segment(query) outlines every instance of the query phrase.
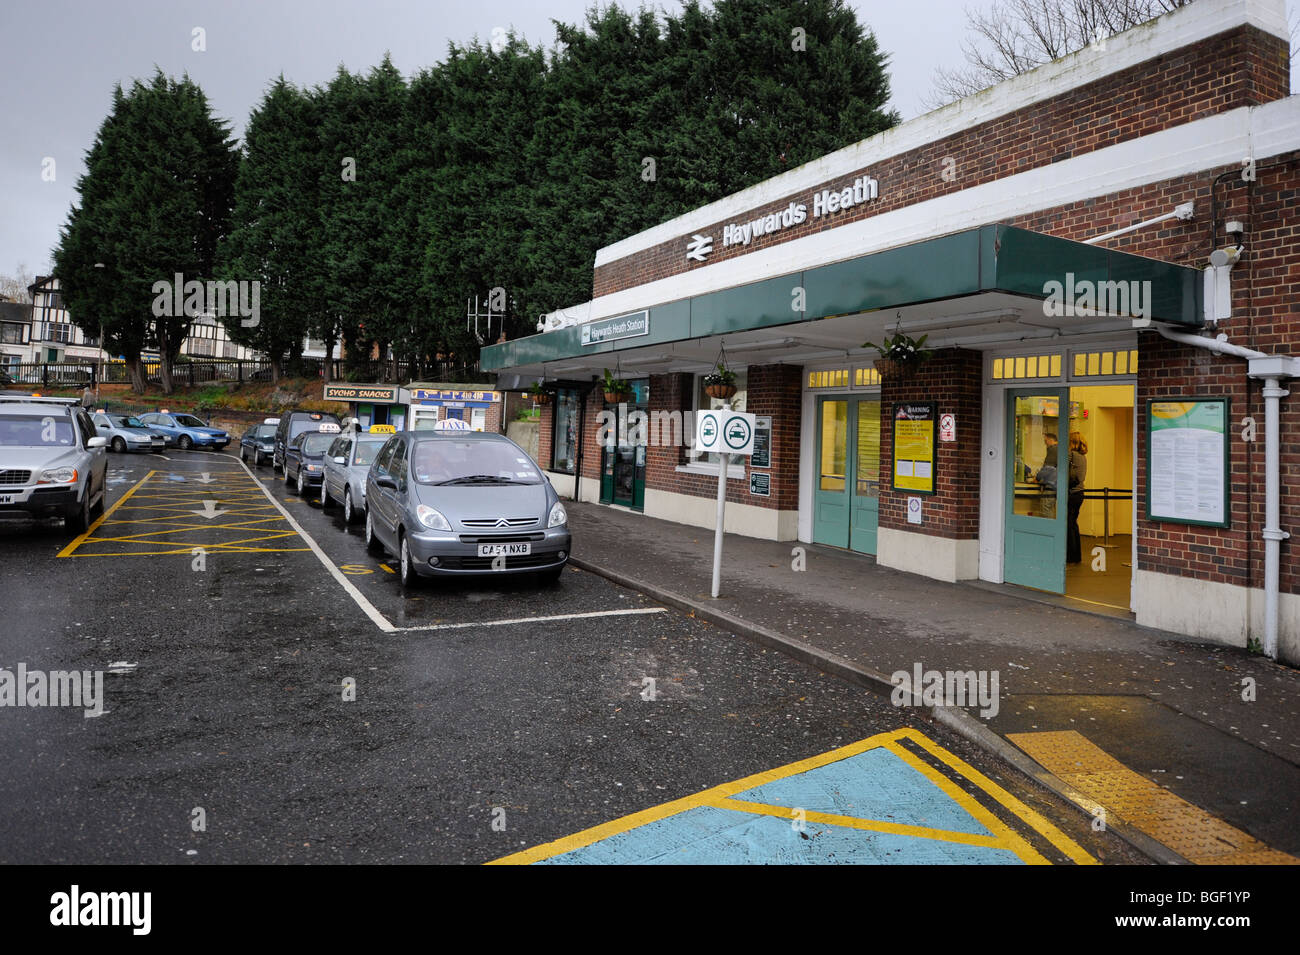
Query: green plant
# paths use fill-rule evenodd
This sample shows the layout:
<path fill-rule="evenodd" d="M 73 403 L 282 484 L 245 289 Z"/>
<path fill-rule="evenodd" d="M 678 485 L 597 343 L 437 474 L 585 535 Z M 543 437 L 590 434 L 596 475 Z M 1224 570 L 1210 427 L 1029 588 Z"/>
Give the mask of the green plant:
<path fill-rule="evenodd" d="M 929 335 L 922 335 L 920 339 L 913 339 L 900 331 L 896 331 L 894 335 L 884 338 L 880 344 L 865 341 L 862 347 L 874 349 L 879 352 L 882 358 L 905 363 L 920 363 L 930 358 L 931 352 L 923 347 Z"/>
<path fill-rule="evenodd" d="M 613 373 L 608 369 L 604 369 L 604 380 L 603 389 L 606 393 L 619 394 L 627 394 L 631 392 L 631 388 L 629 384 L 626 380 L 615 377 Z"/>
<path fill-rule="evenodd" d="M 546 392 L 541 381 L 540 380 L 533 383 L 527 390 L 527 394 L 534 397 L 535 397 Z"/>
<path fill-rule="evenodd" d="M 717 370 L 704 376 L 703 382 L 706 387 L 711 386 L 718 386 L 731 387 L 736 385 L 736 373 L 720 363 L 716 367 Z"/>

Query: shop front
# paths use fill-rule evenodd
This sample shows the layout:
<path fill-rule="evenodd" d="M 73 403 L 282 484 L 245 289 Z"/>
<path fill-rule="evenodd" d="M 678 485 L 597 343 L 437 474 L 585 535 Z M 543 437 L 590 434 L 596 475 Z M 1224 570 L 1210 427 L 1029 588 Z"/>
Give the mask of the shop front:
<path fill-rule="evenodd" d="M 464 420 L 471 430 L 500 432 L 502 421 L 502 395 L 499 391 L 483 390 L 470 385 L 439 383 L 413 383 L 402 390 L 402 397 L 409 409 L 409 430 L 432 430 L 438 422 L 450 419 Z"/>
<path fill-rule="evenodd" d="M 373 425 L 390 425 L 399 431 L 404 430 L 407 411 L 399 386 L 383 384 L 333 383 L 324 386 L 323 393 L 324 400 L 346 402 L 350 405 L 349 415 L 357 419 L 362 430 L 366 431 Z"/>
<path fill-rule="evenodd" d="M 484 347 L 480 364 L 509 389 L 541 381 L 558 399 L 542 411 L 539 458 L 562 494 L 700 527 L 713 525 L 719 470 L 725 475 L 727 531 L 860 552 L 882 565 L 949 581 L 978 580 L 1049 594 L 1160 627 L 1242 647 L 1256 633 L 1283 658 L 1300 660 L 1300 561 L 1287 560 L 1285 524 L 1300 521 L 1300 505 L 1278 482 L 1276 461 L 1300 452 L 1300 416 L 1281 383 L 1300 363 L 1285 354 L 1300 337 L 1293 307 L 1300 275 L 1300 242 L 1267 224 L 1300 215 L 1300 99 L 1289 96 L 1286 21 L 1274 0 L 1246 0 L 1233 7 L 1197 3 L 1110 39 L 1102 60 L 1083 51 L 598 251 L 590 302 L 545 317 L 541 334 Z M 695 414 L 720 402 L 706 393 L 705 377 L 722 363 L 737 379 L 731 406 L 759 416 L 765 450 L 751 459 L 699 455 L 691 446 Z M 618 407 L 606 404 L 599 382 L 606 368 L 639 385 Z M 1214 91 L 1184 82 L 1189 62 L 1237 78 Z M 905 356 L 869 344 L 905 341 L 919 350 Z"/>

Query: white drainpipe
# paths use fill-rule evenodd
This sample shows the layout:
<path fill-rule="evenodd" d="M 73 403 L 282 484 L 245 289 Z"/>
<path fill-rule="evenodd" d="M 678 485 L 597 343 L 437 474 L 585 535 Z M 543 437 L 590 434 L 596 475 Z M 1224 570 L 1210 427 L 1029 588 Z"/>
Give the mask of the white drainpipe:
<path fill-rule="evenodd" d="M 1213 339 L 1201 336 L 1171 331 L 1164 324 L 1152 322 L 1149 327 L 1153 327 L 1166 339 L 1221 354 L 1248 360 L 1248 377 L 1264 379 L 1266 482 L 1265 525 L 1262 534 L 1265 541 L 1265 626 L 1262 647 L 1266 656 L 1275 660 L 1278 654 L 1280 546 L 1290 535 L 1280 527 L 1280 399 L 1290 394 L 1279 383 L 1284 378 L 1300 378 L 1300 358 L 1274 356 L 1228 343 L 1225 334 Z"/>

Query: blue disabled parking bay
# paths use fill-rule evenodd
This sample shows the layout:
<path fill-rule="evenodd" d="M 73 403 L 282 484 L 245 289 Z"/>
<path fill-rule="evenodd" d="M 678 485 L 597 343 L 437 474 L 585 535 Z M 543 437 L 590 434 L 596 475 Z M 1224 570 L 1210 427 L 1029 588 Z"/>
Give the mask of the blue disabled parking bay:
<path fill-rule="evenodd" d="M 916 730 L 900 728 L 806 760 L 737 780 L 495 861 L 499 864 L 1046 864 L 1054 861 L 1091 864 L 1096 861 L 1049 822 L 997 784 Z"/>

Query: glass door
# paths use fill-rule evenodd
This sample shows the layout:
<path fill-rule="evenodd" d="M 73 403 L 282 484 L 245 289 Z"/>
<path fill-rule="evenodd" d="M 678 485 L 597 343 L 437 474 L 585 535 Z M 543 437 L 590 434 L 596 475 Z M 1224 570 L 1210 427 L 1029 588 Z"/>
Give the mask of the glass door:
<path fill-rule="evenodd" d="M 1039 389 L 1032 391 L 1008 391 L 1006 537 L 1004 577 L 1007 582 L 1055 593 L 1064 593 L 1068 479 L 1068 392 L 1063 389 Z"/>
<path fill-rule="evenodd" d="M 880 399 L 852 397 L 821 398 L 818 407 L 818 470 L 814 492 L 813 542 L 875 554 L 877 549 L 880 448 Z"/>
<path fill-rule="evenodd" d="M 860 398 L 851 401 L 851 425 L 853 433 L 852 451 L 853 475 L 851 487 L 851 521 L 849 545 L 852 550 L 874 555 L 877 551 L 879 500 L 881 401 L 877 398 Z"/>
<path fill-rule="evenodd" d="M 849 544 L 849 488 L 846 474 L 849 464 L 849 401 L 842 398 L 821 398 L 818 405 L 818 426 L 817 471 L 814 498 L 813 542 L 844 548 Z"/>

